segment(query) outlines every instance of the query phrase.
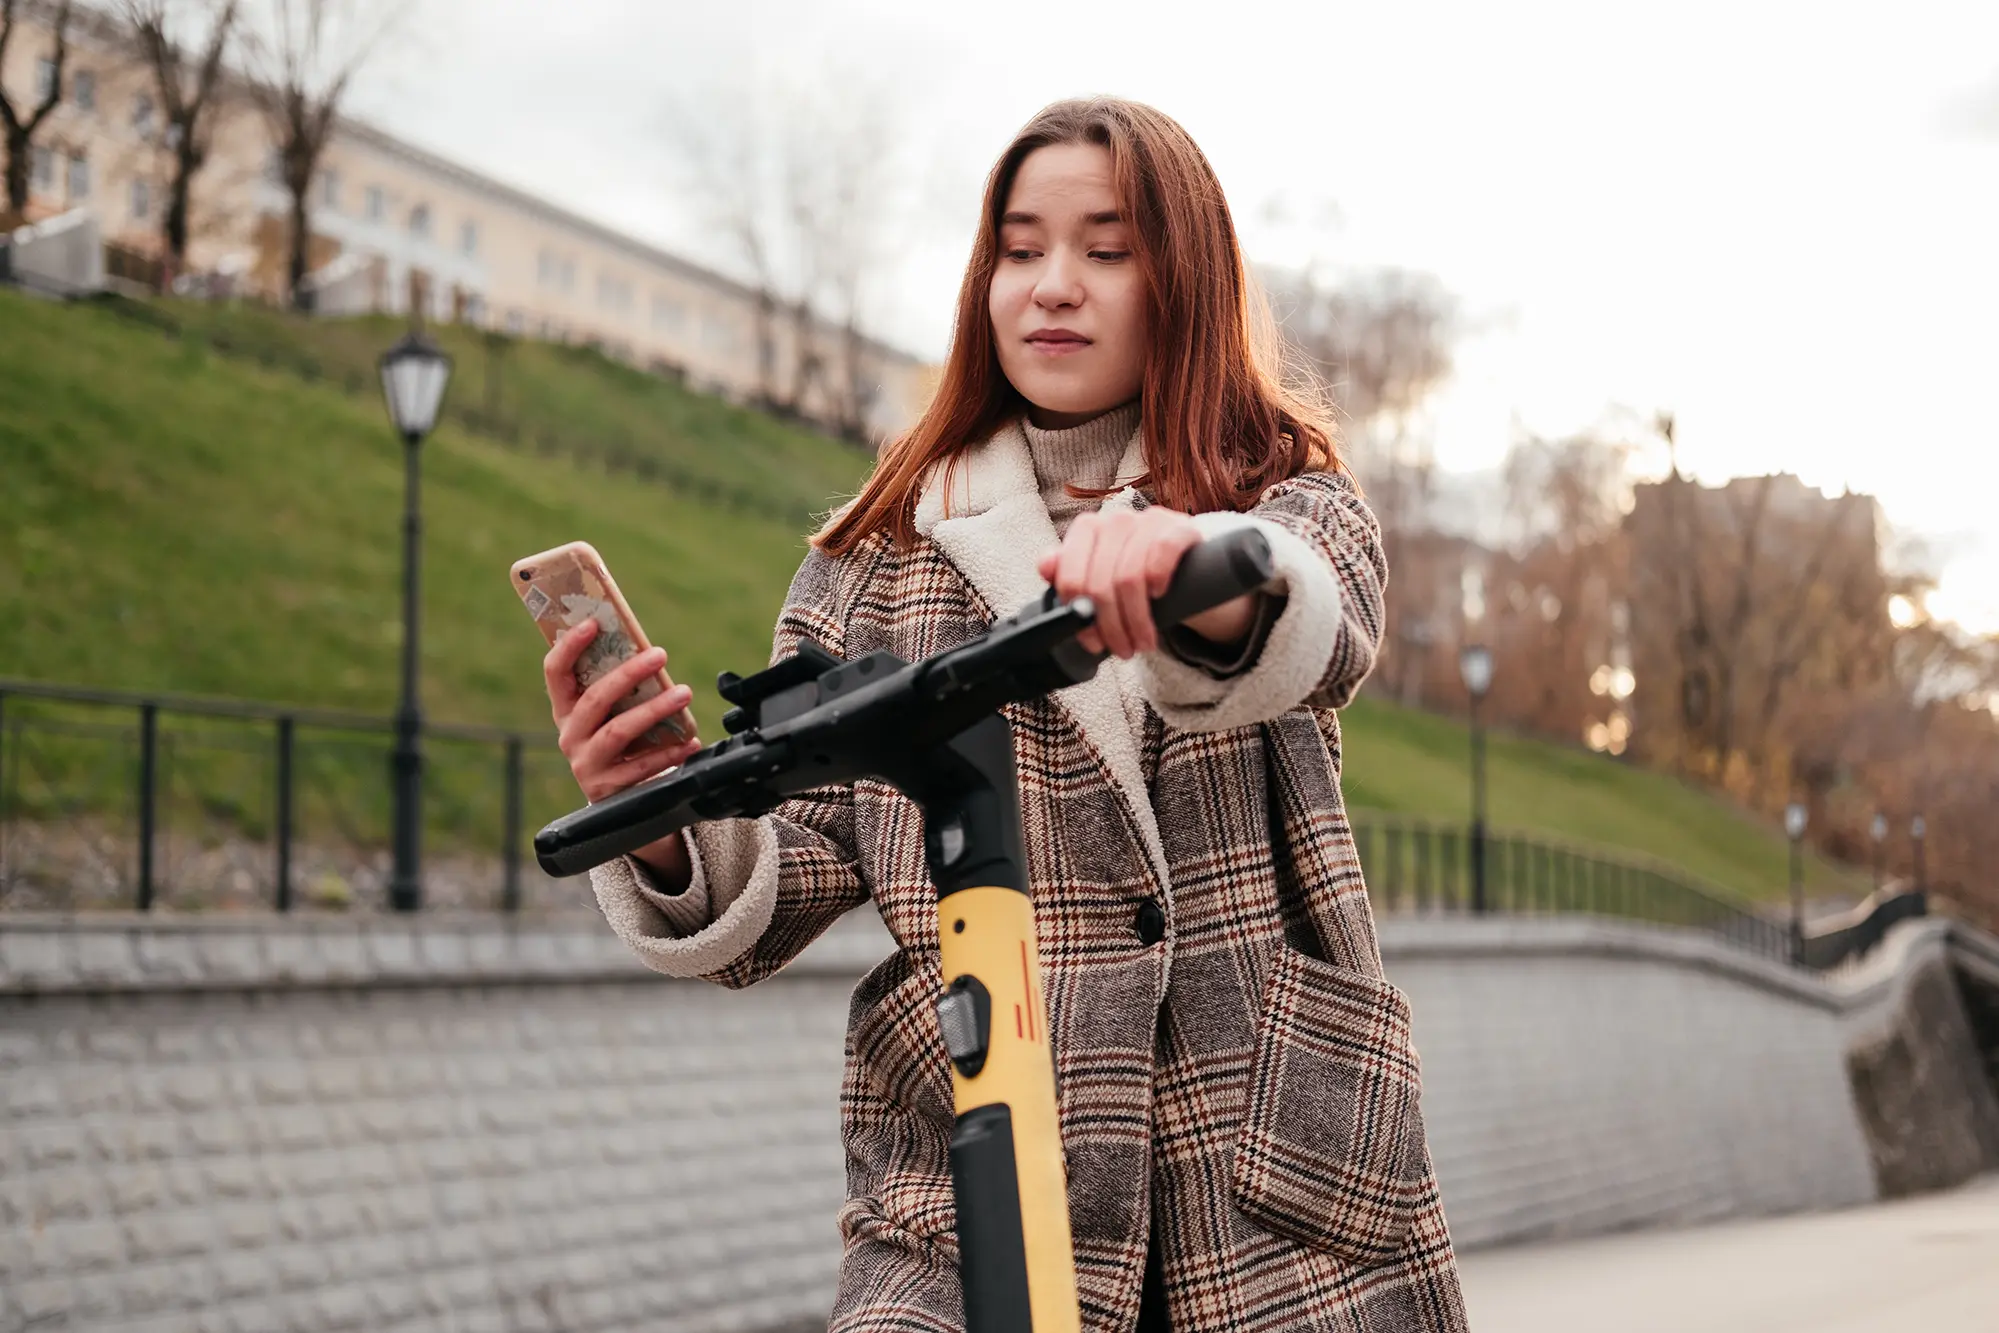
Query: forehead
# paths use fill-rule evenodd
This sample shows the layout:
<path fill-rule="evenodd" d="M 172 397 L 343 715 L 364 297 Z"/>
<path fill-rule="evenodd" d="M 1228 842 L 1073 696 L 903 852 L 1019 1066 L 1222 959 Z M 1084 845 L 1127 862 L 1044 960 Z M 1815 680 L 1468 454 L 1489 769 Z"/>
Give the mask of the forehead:
<path fill-rule="evenodd" d="M 1030 212 L 1052 220 L 1062 217 L 1115 211 L 1119 206 L 1112 178 L 1112 158 L 1108 149 L 1094 144 L 1055 144 L 1035 149 L 1021 162 L 1003 207 L 1005 211 Z"/>

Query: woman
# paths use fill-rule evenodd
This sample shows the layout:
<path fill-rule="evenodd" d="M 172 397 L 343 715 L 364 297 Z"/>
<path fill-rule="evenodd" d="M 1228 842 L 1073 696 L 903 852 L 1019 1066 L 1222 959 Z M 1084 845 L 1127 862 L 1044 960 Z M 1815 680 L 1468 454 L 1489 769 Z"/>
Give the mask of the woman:
<path fill-rule="evenodd" d="M 1385 574 L 1377 526 L 1337 458 L 1325 420 L 1278 384 L 1251 335 L 1249 282 L 1213 169 L 1179 125 L 1145 105 L 1095 98 L 1051 105 L 1025 128 L 993 169 L 941 387 L 921 422 L 887 449 L 865 489 L 817 534 L 779 617 L 775 656 L 806 636 L 849 658 L 884 648 L 912 661 L 975 635 L 1052 584 L 1102 608 L 1088 642 L 1113 654 L 1094 680 L 1009 711 L 1052 1027 L 1083 1325 L 1091 1330 L 1432 1330 L 1464 1327 L 1455 1265 L 1423 1134 L 1405 1002 L 1383 979 L 1372 918 L 1340 797 L 1337 707 L 1347 702 L 1375 659 Z M 744 987 L 782 967 L 844 913 L 872 897 L 900 948 L 854 990 L 842 1103 L 850 1195 L 838 1219 L 845 1246 L 832 1330 L 962 1329 L 948 1147 L 953 1101 L 938 1019 L 937 912 L 914 805 L 881 782 L 863 781 L 794 799 L 764 818 L 708 823 L 597 870 L 593 887 L 612 927 L 656 970 Z M 690 702 L 685 686 L 606 722 L 609 704 L 664 659 L 643 656 L 577 699 L 571 671 L 590 626 L 550 651 L 545 672 L 566 755 L 592 801 L 686 758 L 686 749 L 623 755 L 640 731 Z M 1247 522 L 1268 535 L 1280 575 L 1271 586 L 1162 636 L 1147 611 L 1183 552 L 1204 535 Z"/>

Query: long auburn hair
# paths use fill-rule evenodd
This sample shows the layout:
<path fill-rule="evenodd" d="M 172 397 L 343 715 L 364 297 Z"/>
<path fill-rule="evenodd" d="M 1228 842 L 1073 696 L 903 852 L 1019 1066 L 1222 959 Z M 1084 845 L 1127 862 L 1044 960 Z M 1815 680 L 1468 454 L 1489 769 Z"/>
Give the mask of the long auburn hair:
<path fill-rule="evenodd" d="M 857 498 L 833 514 L 811 542 L 829 554 L 841 555 L 884 530 L 899 547 L 915 542 L 914 504 L 927 474 L 1023 415 L 1028 405 L 1003 374 L 994 346 L 988 294 L 999 255 L 999 221 L 1021 162 L 1038 147 L 1085 142 L 1108 149 L 1121 214 L 1132 226 L 1133 252 L 1144 280 L 1148 345 L 1140 395 L 1147 485 L 1159 503 L 1190 513 L 1248 508 L 1266 487 L 1314 468 L 1342 469 L 1329 412 L 1307 386 L 1291 387 L 1282 379 L 1275 332 L 1258 288 L 1248 274 L 1222 188 L 1206 157 L 1179 123 L 1150 106 L 1114 97 L 1061 100 L 1041 110 L 1015 137 L 988 175 L 980 225 L 958 297 L 954 335 L 936 394 L 914 427 L 887 445 Z"/>

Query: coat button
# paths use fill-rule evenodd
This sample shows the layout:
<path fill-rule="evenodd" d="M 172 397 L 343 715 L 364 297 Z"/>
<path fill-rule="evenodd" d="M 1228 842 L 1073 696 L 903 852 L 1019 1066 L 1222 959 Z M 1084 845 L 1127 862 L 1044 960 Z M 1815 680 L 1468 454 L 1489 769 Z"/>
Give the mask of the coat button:
<path fill-rule="evenodd" d="M 1134 923 L 1134 929 L 1141 942 L 1148 946 L 1154 945 L 1163 940 L 1165 933 L 1165 920 L 1163 912 L 1156 901 L 1148 898 L 1142 902 L 1138 909 Z"/>

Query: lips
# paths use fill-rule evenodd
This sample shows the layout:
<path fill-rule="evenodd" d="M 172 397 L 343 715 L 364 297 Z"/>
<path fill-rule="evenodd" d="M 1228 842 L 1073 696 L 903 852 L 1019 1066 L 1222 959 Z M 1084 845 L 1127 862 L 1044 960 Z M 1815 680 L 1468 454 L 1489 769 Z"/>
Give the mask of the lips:
<path fill-rule="evenodd" d="M 1029 346 L 1044 353 L 1058 355 L 1076 352 L 1091 345 L 1091 340 L 1072 331 L 1058 329 L 1036 331 L 1025 339 Z"/>

